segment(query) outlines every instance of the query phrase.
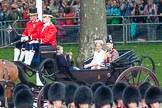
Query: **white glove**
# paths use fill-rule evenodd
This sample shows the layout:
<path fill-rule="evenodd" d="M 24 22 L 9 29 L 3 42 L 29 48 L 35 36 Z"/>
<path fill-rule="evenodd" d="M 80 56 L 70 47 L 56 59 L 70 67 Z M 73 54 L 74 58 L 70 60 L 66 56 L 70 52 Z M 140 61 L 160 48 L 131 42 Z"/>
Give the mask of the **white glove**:
<path fill-rule="evenodd" d="M 39 41 L 37 40 L 33 40 L 28 43 L 30 44 L 39 43 Z"/>
<path fill-rule="evenodd" d="M 25 41 L 28 41 L 29 39 L 29 37 L 28 36 L 24 36 Z"/>
<path fill-rule="evenodd" d="M 25 37 L 23 35 L 21 38 L 21 42 L 24 42 L 25 41 Z"/>

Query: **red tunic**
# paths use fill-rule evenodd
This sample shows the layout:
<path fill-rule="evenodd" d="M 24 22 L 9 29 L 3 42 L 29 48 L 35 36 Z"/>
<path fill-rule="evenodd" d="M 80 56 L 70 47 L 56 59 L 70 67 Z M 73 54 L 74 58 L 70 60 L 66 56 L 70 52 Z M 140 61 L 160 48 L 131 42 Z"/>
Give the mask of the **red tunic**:
<path fill-rule="evenodd" d="M 44 44 L 49 43 L 53 46 L 57 45 L 56 36 L 57 29 L 56 28 L 54 24 L 51 23 L 47 25 L 48 26 L 43 27 L 41 31 L 40 32 L 40 39 L 42 44 Z"/>
<path fill-rule="evenodd" d="M 34 21 L 30 21 L 26 23 L 26 27 L 23 33 L 21 34 L 24 36 L 30 36 L 31 37 L 31 41 L 32 40 L 39 38 L 39 32 L 43 25 L 43 24 L 40 20 L 36 20 Z"/>

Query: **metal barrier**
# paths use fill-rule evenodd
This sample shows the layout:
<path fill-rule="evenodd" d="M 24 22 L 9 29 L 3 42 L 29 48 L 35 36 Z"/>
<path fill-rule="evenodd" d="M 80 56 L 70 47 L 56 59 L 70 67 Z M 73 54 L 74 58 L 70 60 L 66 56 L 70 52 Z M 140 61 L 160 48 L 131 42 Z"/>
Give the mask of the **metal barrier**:
<path fill-rule="evenodd" d="M 107 35 L 110 34 L 112 34 L 114 43 L 115 42 L 121 43 L 140 42 L 162 42 L 162 36 L 161 38 L 162 30 L 161 31 L 162 27 L 161 28 L 162 23 L 132 23 L 130 19 L 133 17 L 131 16 L 130 17 L 116 16 L 108 16 L 109 19 L 118 18 L 120 18 L 120 20 L 119 24 L 107 24 Z M 13 42 L 16 37 L 18 37 L 17 33 L 18 34 L 21 34 L 23 31 L 25 26 L 26 20 L 19 20 L 15 23 L 14 21 L 8 21 L 0 22 L 0 46 L 3 46 L 12 42 Z M 62 27 L 64 28 L 64 32 L 61 31 L 63 30 L 58 30 L 57 35 L 57 39 L 58 43 L 78 43 L 79 38 L 80 34 L 80 25 L 63 25 Z M 134 17 L 144 17 L 142 16 L 133 16 Z M 13 27 L 11 30 L 11 26 Z M 134 35 L 131 34 L 134 33 Z M 75 18 L 76 20 L 76 17 Z"/>

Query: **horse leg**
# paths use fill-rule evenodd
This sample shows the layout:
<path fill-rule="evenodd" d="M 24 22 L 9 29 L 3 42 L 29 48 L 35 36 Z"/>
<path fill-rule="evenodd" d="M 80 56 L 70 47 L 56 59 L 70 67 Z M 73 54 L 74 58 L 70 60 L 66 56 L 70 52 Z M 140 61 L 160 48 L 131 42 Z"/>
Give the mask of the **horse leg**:
<path fill-rule="evenodd" d="M 7 98 L 8 108 L 14 108 L 14 105 L 12 99 L 12 94 L 11 89 L 13 89 L 9 86 L 8 85 L 5 89 L 5 95 Z"/>

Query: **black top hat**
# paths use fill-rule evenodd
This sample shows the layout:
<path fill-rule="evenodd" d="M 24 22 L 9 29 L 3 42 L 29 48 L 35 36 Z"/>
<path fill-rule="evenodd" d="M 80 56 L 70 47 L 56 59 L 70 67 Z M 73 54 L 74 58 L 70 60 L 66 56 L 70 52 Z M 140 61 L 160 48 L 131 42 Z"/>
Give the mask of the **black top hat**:
<path fill-rule="evenodd" d="M 108 35 L 106 42 L 107 43 L 113 43 L 112 39 L 112 35 Z"/>
<path fill-rule="evenodd" d="M 116 105 L 117 103 L 117 99 L 122 99 L 122 95 L 124 90 L 127 86 L 127 84 L 123 82 L 119 82 L 115 84 L 112 89 L 114 101 Z"/>
<path fill-rule="evenodd" d="M 94 94 L 97 89 L 101 86 L 102 86 L 106 85 L 102 82 L 100 81 L 96 82 L 95 82 L 91 85 L 91 89 L 93 93 Z"/>
<path fill-rule="evenodd" d="M 93 99 L 93 94 L 90 88 L 86 86 L 81 86 L 78 88 L 77 89 L 75 92 L 74 97 L 74 102 L 77 107 L 80 108 L 79 105 L 80 104 L 91 104 Z"/>
<path fill-rule="evenodd" d="M 138 87 L 139 91 L 141 95 L 141 99 L 144 99 L 144 97 L 146 93 L 146 92 L 151 86 L 152 85 L 148 82 L 145 82 L 141 83 Z"/>
<path fill-rule="evenodd" d="M 50 18 L 54 17 L 52 15 L 52 11 L 49 9 L 47 9 L 43 11 L 43 17 L 52 17 Z"/>
<path fill-rule="evenodd" d="M 113 103 L 113 97 L 111 89 L 107 86 L 102 86 L 100 87 L 96 90 L 96 91 L 94 95 L 94 103 L 96 108 L 100 108 L 105 105 L 108 104 L 110 104 L 112 107 Z"/>
<path fill-rule="evenodd" d="M 19 91 L 23 89 L 27 89 L 30 90 L 30 89 L 27 85 L 20 83 L 16 85 L 13 89 L 13 96 L 12 94 L 13 100 L 15 100 L 15 96 L 17 93 Z"/>
<path fill-rule="evenodd" d="M 45 85 L 43 89 L 43 96 L 44 100 L 48 100 L 48 93 L 49 89 L 52 84 L 53 83 L 49 83 Z"/>
<path fill-rule="evenodd" d="M 29 8 L 29 14 L 28 15 L 30 16 L 39 14 L 37 12 L 37 8 Z"/>
<path fill-rule="evenodd" d="M 48 100 L 52 103 L 54 101 L 60 100 L 64 101 L 65 97 L 65 91 L 66 93 L 65 89 L 65 85 L 63 83 L 59 82 L 55 82 L 49 87 L 48 94 Z"/>
<path fill-rule="evenodd" d="M 150 87 L 147 91 L 145 97 L 146 104 L 149 105 L 153 103 L 159 102 L 160 104 L 162 101 L 162 90 L 158 87 Z"/>
<path fill-rule="evenodd" d="M 27 89 L 24 89 L 20 90 L 16 93 L 15 98 L 15 102 L 14 103 L 16 108 L 25 108 L 25 107 L 29 108 L 33 108 L 33 106 L 34 100 L 33 95 L 31 91 Z"/>
<path fill-rule="evenodd" d="M 68 106 L 69 104 L 73 102 L 74 102 L 74 94 L 76 90 L 78 87 L 78 85 L 74 84 L 68 84 L 65 88 L 66 91 L 65 96 L 65 103 L 68 108 Z"/>
<path fill-rule="evenodd" d="M 141 98 L 140 94 L 137 88 L 136 88 L 132 86 L 127 86 L 129 87 L 126 87 L 123 93 L 123 97 L 122 95 L 124 105 L 127 106 L 129 105 L 127 104 L 134 102 L 132 103 L 137 103 L 137 106 Z"/>

